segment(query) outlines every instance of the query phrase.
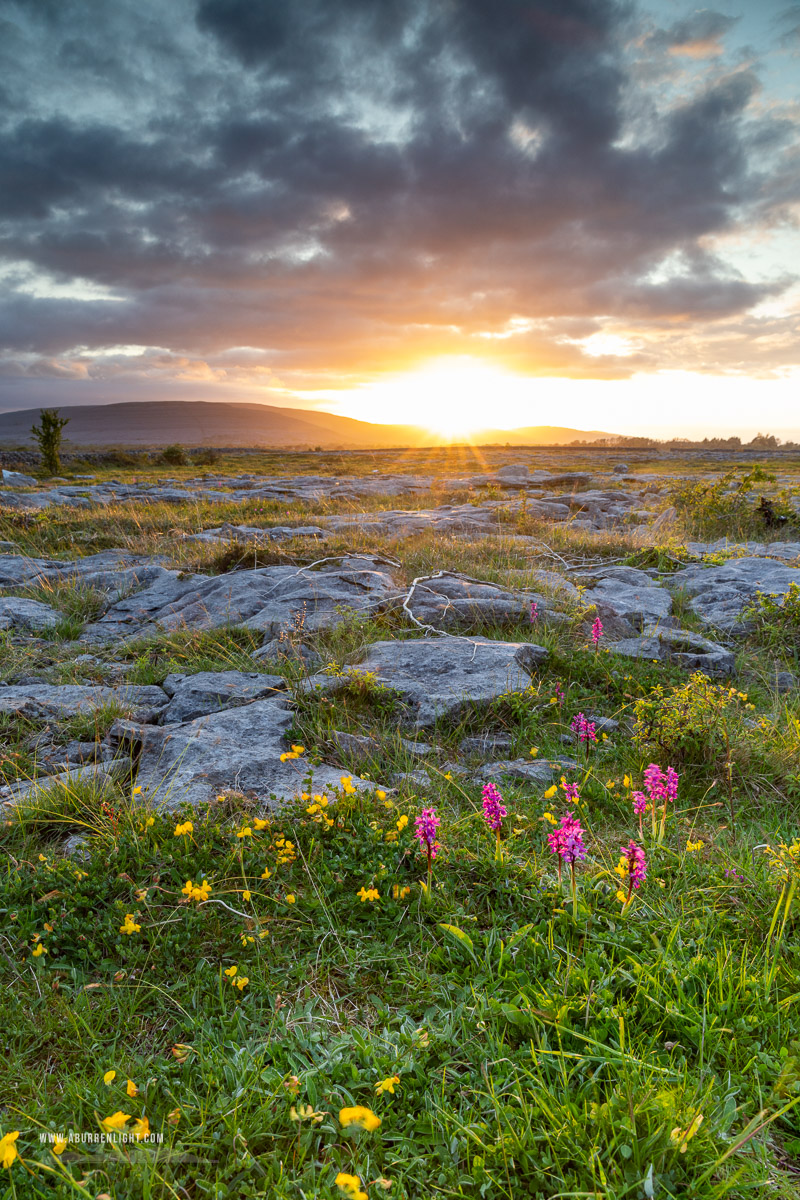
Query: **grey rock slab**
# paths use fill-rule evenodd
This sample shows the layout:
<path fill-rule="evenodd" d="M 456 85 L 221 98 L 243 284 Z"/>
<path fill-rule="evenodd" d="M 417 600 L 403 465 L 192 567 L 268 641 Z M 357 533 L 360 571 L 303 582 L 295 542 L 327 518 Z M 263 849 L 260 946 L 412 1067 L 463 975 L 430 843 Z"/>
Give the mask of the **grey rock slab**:
<path fill-rule="evenodd" d="M 548 650 L 531 643 L 513 643 L 450 637 L 446 638 L 375 642 L 369 646 L 364 660 L 358 666 L 347 668 L 341 676 L 316 675 L 302 685 L 306 691 L 319 687 L 330 691 L 342 686 L 350 675 L 372 674 L 376 682 L 394 690 L 410 710 L 411 721 L 418 730 L 431 726 L 439 717 L 457 714 L 465 705 L 487 703 L 506 693 L 523 691 L 530 686 L 530 677 L 548 657 Z"/>
<path fill-rule="evenodd" d="M 144 710 L 148 712 L 160 709 L 166 705 L 168 698 L 161 688 L 149 685 L 124 685 L 114 688 L 101 685 L 52 685 L 37 683 L 31 684 L 19 684 L 0 688 L 0 713 L 17 713 L 36 717 L 62 719 L 75 715 L 86 715 L 111 702 L 132 710 Z"/>
<path fill-rule="evenodd" d="M 286 738 L 293 719 L 291 707 L 281 698 L 254 701 L 244 708 L 232 708 L 182 724 L 165 727 L 143 727 L 137 781 L 142 799 L 161 808 L 170 809 L 187 802 L 195 806 L 208 804 L 222 791 L 229 789 L 255 793 L 265 808 L 296 797 L 303 791 L 308 768 L 303 759 L 281 762 L 280 755 L 287 747 Z M 323 791 L 339 785 L 341 769 L 323 765 L 313 767 L 313 791 Z M 355 787 L 372 787 L 370 783 L 353 778 Z"/>
<path fill-rule="evenodd" d="M 538 604 L 541 615 L 545 615 L 549 607 L 549 601 L 540 594 L 512 592 L 498 585 L 479 581 L 451 573 L 444 573 L 436 578 L 425 580 L 417 584 L 408 603 L 412 615 L 419 621 L 439 629 L 445 629 L 473 624 L 479 619 L 504 625 L 530 619 L 531 602 Z"/>
<path fill-rule="evenodd" d="M 659 629 L 652 634 L 630 639 L 624 639 L 610 644 L 609 649 L 618 654 L 630 657 L 674 663 L 690 670 L 700 670 L 710 676 L 726 676 L 735 672 L 735 655 L 728 649 L 693 632 L 680 629 Z"/>
<path fill-rule="evenodd" d="M 170 675 L 164 680 L 163 689 L 172 699 L 161 712 L 161 723 L 182 723 L 236 705 L 244 705 L 286 689 L 285 680 L 281 676 L 252 672 L 227 671 L 223 672 L 202 672 L 191 675 Z"/>
<path fill-rule="evenodd" d="M 122 550 L 111 550 L 69 561 L 33 558 L 17 554 L 0 554 L 0 587 L 11 588 L 18 586 L 45 585 L 55 582 L 72 581 L 104 590 L 108 588 L 114 590 L 129 589 L 150 583 L 166 572 L 158 560 L 150 557 L 134 555 Z"/>
<path fill-rule="evenodd" d="M 720 566 L 691 566 L 670 576 L 670 587 L 681 590 L 691 598 L 690 606 L 706 624 L 733 633 L 745 632 L 741 619 L 743 609 L 755 600 L 759 593 L 779 597 L 785 595 L 793 583 L 800 585 L 800 569 L 771 559 L 758 557 L 743 557 L 731 560 Z"/>
<path fill-rule="evenodd" d="M 300 537 L 320 540 L 329 536 L 329 532 L 318 526 L 285 526 L 259 527 L 227 524 L 196 534 L 187 536 L 186 541 L 220 542 L 225 543 L 266 543 Z"/>
<path fill-rule="evenodd" d="M 40 632 L 54 628 L 62 618 L 62 614 L 47 604 L 30 599 L 17 597 L 0 598 L 0 629 L 19 629 Z"/>
<path fill-rule="evenodd" d="M 348 610 L 366 615 L 379 610 L 398 595 L 398 587 L 384 562 L 367 556 L 352 555 L 315 569 L 282 565 L 232 572 L 212 577 L 197 575 L 183 577 L 177 572 L 166 572 L 154 584 L 117 603 L 85 631 L 83 639 L 91 643 L 156 633 L 160 630 L 211 629 L 240 623 L 273 636 L 288 628 L 315 630 L 342 622 Z"/>
<path fill-rule="evenodd" d="M 496 757 L 509 753 L 512 745 L 512 740 L 509 736 L 487 734 L 483 736 L 464 737 L 459 745 L 459 753 L 466 755 L 480 754 L 485 757 L 491 756 Z"/>
<path fill-rule="evenodd" d="M 3 484 L 13 487 L 35 487 L 39 485 L 39 481 L 33 477 L 17 471 L 2 469 L 2 480 Z"/>
<path fill-rule="evenodd" d="M 474 776 L 477 783 L 498 782 L 507 779 L 516 780 L 538 784 L 550 784 L 555 777 L 565 772 L 577 770 L 579 765 L 571 759 L 563 759 L 554 761 L 517 759 L 484 764 Z"/>
<path fill-rule="evenodd" d="M 618 616 L 629 621 L 636 627 L 641 629 L 644 625 L 667 621 L 672 611 L 672 598 L 669 592 L 653 583 L 649 577 L 645 577 L 647 583 L 634 585 L 612 577 L 603 577 L 584 592 L 583 599 L 588 604 L 599 603 L 605 605 Z"/>

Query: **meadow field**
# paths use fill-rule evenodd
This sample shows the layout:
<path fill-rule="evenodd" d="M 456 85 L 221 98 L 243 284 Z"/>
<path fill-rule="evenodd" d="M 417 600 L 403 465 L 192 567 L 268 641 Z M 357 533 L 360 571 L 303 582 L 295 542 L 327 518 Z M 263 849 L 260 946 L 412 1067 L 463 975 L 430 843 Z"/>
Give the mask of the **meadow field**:
<path fill-rule="evenodd" d="M 91 464 L 96 481 L 154 486 L 152 497 L 84 506 L 9 507 L 0 491 L 0 542 L 21 583 L 4 582 L 3 597 L 45 606 L 58 617 L 39 629 L 6 620 L 0 647 L 0 775 L 2 785 L 0 1197 L 319 1200 L 470 1198 L 636 1200 L 792 1200 L 800 1185 L 800 963 L 797 886 L 800 875 L 800 564 L 794 556 L 800 459 L 629 454 L 630 479 L 610 474 L 614 459 L 580 450 L 530 453 L 486 450 L 479 464 L 465 452 L 310 453 L 221 458 L 210 465 Z M 275 769 L 296 774 L 293 798 L 246 785 L 234 769 L 205 804 L 149 799 L 132 726 L 170 722 L 131 711 L 120 688 L 155 689 L 224 674 L 275 677 L 290 722 L 274 755 Z M 262 656 L 263 631 L 244 620 L 195 621 L 98 639 L 108 612 L 135 593 L 24 564 L 74 563 L 115 550 L 160 569 L 172 588 L 202 579 L 244 581 L 360 555 L 390 573 L 397 599 L 367 609 L 337 604 L 324 622 L 295 619 Z M 543 648 L 525 683 L 453 703 L 432 721 L 415 720 L 402 686 L 369 665 L 370 647 L 468 640 Z M 631 512 L 672 513 L 663 533 L 643 536 L 647 521 L 548 521 L 500 480 L 446 490 L 446 480 L 520 461 L 557 472 L 587 472 L 608 497 L 628 490 Z M 680 659 L 614 650 L 632 640 L 593 600 L 599 580 L 645 580 L 671 605 L 668 625 L 724 650 L 727 668 L 710 674 Z M 323 538 L 194 537 L 212 527 L 317 525 L 342 516 L 484 505 L 498 500 L 485 537 L 432 528 L 404 535 L 353 525 Z M 766 556 L 751 544 L 769 542 L 770 561 L 796 576 L 775 599 L 757 589 L 729 628 L 713 627 L 678 577 Z M 369 496 L 293 498 L 204 499 L 203 487 L 247 473 L 374 480 Z M 438 637 L 410 603 L 415 583 L 443 571 L 500 590 L 506 607 L 463 609 Z M 35 699 L 42 688 L 107 688 L 96 705 L 47 710 Z M 430 479 L 412 496 L 381 492 L 382 479 L 407 474 Z M 161 501 L 157 488 L 168 477 L 197 498 Z M 765 494 L 783 521 L 766 531 L 757 502 Z M 551 486 L 552 503 L 577 493 L 569 482 Z"/>

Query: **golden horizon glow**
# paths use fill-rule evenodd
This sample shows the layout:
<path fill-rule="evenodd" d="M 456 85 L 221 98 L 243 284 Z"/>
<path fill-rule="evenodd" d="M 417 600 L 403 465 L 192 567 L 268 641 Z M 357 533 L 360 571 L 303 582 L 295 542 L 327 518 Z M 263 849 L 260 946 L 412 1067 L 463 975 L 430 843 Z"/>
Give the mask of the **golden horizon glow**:
<path fill-rule="evenodd" d="M 292 390 L 291 395 L 312 403 L 315 409 L 376 424 L 414 426 L 446 440 L 468 440 L 476 431 L 511 431 L 530 426 L 549 426 L 614 434 L 656 436 L 706 436 L 740 434 L 747 438 L 760 431 L 791 439 L 797 436 L 796 399 L 800 370 L 795 369 L 771 378 L 677 370 L 635 373 L 620 379 L 525 375 L 474 356 L 440 356 L 414 368 L 352 387 L 336 389 Z M 709 410 L 726 415 L 711 422 L 698 421 L 699 414 Z"/>
<path fill-rule="evenodd" d="M 521 413 L 530 408 L 523 424 L 547 423 L 539 419 L 531 392 L 532 380 L 471 356 L 444 356 L 404 373 L 363 385 L 346 393 L 331 390 L 300 394 L 306 397 L 336 399 L 336 413 L 363 420 L 412 425 L 445 438 L 466 437 L 480 430 L 499 427 L 513 428 L 513 419 L 508 422 L 508 412 Z"/>

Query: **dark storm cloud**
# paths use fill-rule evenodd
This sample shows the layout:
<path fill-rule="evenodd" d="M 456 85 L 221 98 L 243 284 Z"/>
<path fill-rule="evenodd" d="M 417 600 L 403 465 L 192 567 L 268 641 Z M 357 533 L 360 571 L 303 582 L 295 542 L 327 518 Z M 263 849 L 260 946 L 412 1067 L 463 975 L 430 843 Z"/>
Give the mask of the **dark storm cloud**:
<path fill-rule="evenodd" d="M 70 372 L 102 373 L 108 348 L 133 344 L 209 361 L 232 347 L 261 347 L 290 381 L 314 372 L 369 374 L 433 352 L 496 354 L 526 369 L 598 374 L 575 340 L 563 336 L 563 321 L 637 323 L 643 337 L 669 319 L 690 324 L 694 343 L 709 321 L 736 320 L 787 282 L 743 279 L 711 246 L 715 239 L 786 215 L 799 192 L 791 157 L 795 125 L 753 108 L 760 88 L 755 70 L 717 68 L 705 81 L 660 103 L 640 93 L 632 53 L 716 51 L 732 20 L 708 9 L 663 30 L 644 27 L 634 6 L 614 0 L 454 0 L 202 0 L 34 3 L 0 2 L 0 71 L 10 98 L 0 128 L 0 253 L 9 267 L 0 312 L 0 345 L 7 373 Z M 494 342 L 514 317 L 528 319 L 538 331 Z M 616 373 L 658 359 L 635 356 L 606 367 Z M 169 371 L 177 359 L 149 356 L 143 368 Z"/>

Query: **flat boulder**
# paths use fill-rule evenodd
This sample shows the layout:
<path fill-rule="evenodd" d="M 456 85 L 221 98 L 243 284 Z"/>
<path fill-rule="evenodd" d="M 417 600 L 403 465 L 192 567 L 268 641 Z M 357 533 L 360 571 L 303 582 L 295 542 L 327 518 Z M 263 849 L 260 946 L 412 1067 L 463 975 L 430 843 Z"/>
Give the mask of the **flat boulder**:
<path fill-rule="evenodd" d="M 32 683 L 0 687 L 0 714 L 16 714 L 45 719 L 62 719 L 75 715 L 88 715 L 112 703 L 130 711 L 150 714 L 164 707 L 169 699 L 160 687 L 148 685 L 124 685 L 117 687 L 98 685 L 56 685 Z"/>
<path fill-rule="evenodd" d="M 634 568 L 612 567 L 587 574 L 591 585 L 583 592 L 583 600 L 588 604 L 602 605 L 617 616 L 629 622 L 637 629 L 641 630 L 659 624 L 672 624 L 672 598 L 668 591 L 654 582 L 650 576 Z"/>
<path fill-rule="evenodd" d="M 564 759 L 555 761 L 522 759 L 516 759 L 484 764 L 475 775 L 474 779 L 476 783 L 501 782 L 507 780 L 538 784 L 549 784 L 564 772 L 578 770 L 578 765 L 574 760 Z"/>
<path fill-rule="evenodd" d="M 318 687 L 334 691 L 354 676 L 369 675 L 375 683 L 392 689 L 408 709 L 410 722 L 417 729 L 429 728 L 439 717 L 455 715 L 466 705 L 486 704 L 507 693 L 525 691 L 530 685 L 531 677 L 548 656 L 547 649 L 534 644 L 448 637 L 440 639 L 394 640 L 376 642 L 369 646 L 363 662 L 336 676 L 320 674 L 314 676 L 303 685 L 307 691 Z"/>
<path fill-rule="evenodd" d="M 732 651 L 691 631 L 680 629 L 658 629 L 651 634 L 633 638 L 625 638 L 610 644 L 609 649 L 623 656 L 672 663 L 690 670 L 699 670 L 710 676 L 728 676 L 735 672 L 735 656 Z"/>
<path fill-rule="evenodd" d="M 172 809 L 186 802 L 194 806 L 208 805 L 221 792 L 231 789 L 255 794 L 265 810 L 294 798 L 304 791 L 309 766 L 302 758 L 281 762 L 281 753 L 288 749 L 287 738 L 293 719 L 291 706 L 282 697 L 255 701 L 244 707 L 232 708 L 177 725 L 165 726 L 143 726 L 138 731 L 140 749 L 137 781 L 143 800 L 163 809 Z M 339 785 L 342 769 L 321 765 L 312 768 L 312 787 L 316 793 Z M 357 787 L 373 786 L 354 777 L 353 784 Z"/>
<path fill-rule="evenodd" d="M 27 598 L 15 597 L 0 598 L 0 630 L 18 629 L 33 632 L 42 632 L 53 629 L 62 618 L 62 614 L 47 604 Z"/>
<path fill-rule="evenodd" d="M 366 616 L 386 606 L 400 591 L 384 561 L 367 556 L 349 555 L 315 569 L 284 564 L 255 569 L 229 572 L 220 576 L 188 575 L 166 570 L 154 583 L 111 606 L 83 635 L 85 642 L 105 642 L 119 638 L 143 637 L 166 630 L 199 629 L 205 630 L 240 624 L 274 637 L 286 628 L 315 630 L 341 623 L 349 610 Z"/>
<path fill-rule="evenodd" d="M 281 676 L 252 672 L 227 671 L 223 672 L 200 672 L 192 675 L 172 674 L 165 679 L 163 689 L 171 699 L 161 712 L 160 719 L 163 724 L 185 722 L 227 708 L 248 704 L 255 700 L 271 696 L 285 689 L 285 681 Z"/>
<path fill-rule="evenodd" d="M 747 627 L 742 621 L 742 611 L 756 599 L 759 593 L 770 596 L 783 597 L 794 583 L 800 585 L 800 569 L 766 557 L 742 557 L 718 566 L 691 566 L 670 576 L 670 586 L 691 597 L 690 606 L 706 624 L 734 634 L 745 633 Z"/>
<path fill-rule="evenodd" d="M 12 487 L 34 487 L 38 486 L 39 482 L 36 478 L 26 474 L 4 468 L 2 471 L 2 484 Z"/>
<path fill-rule="evenodd" d="M 437 577 L 418 582 L 408 603 L 409 610 L 418 621 L 438 629 L 448 629 L 470 625 L 479 620 L 497 624 L 511 624 L 530 619 L 531 604 L 536 603 L 542 616 L 551 604 L 542 594 L 534 593 L 512 592 L 496 584 L 478 581 L 456 574 L 444 572 Z"/>

